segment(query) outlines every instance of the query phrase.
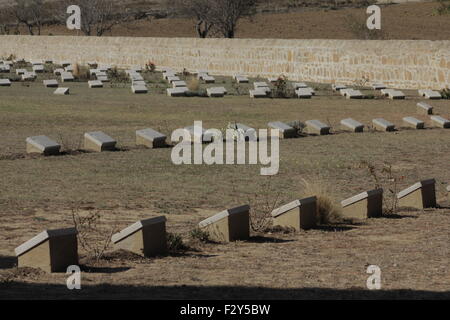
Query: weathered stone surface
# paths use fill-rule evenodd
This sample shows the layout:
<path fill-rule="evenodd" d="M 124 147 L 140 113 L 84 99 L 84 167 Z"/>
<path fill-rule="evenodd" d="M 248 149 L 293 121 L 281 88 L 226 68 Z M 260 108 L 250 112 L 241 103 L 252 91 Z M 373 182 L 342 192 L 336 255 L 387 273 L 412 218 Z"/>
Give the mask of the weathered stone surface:
<path fill-rule="evenodd" d="M 240 75 L 236 75 L 235 74 L 234 79 L 237 83 L 249 83 L 249 79 L 245 76 Z"/>
<path fill-rule="evenodd" d="M 63 87 L 59 87 L 61 88 L 57 88 L 54 92 L 55 95 L 69 95 L 70 93 L 70 92 L 69 88 Z"/>
<path fill-rule="evenodd" d="M 358 90 L 354 90 L 354 89 L 349 88 L 347 89 L 342 89 L 339 91 L 341 94 L 342 95 L 348 99 L 361 99 L 363 98 L 363 94 Z"/>
<path fill-rule="evenodd" d="M 87 82 L 89 83 L 88 84 L 89 88 L 103 88 L 103 82 L 99 80 L 91 80 Z"/>
<path fill-rule="evenodd" d="M 300 88 L 308 88 L 308 85 L 302 82 L 295 82 L 291 84 L 293 85 L 292 86 L 294 90 L 296 90 Z"/>
<path fill-rule="evenodd" d="M 442 128 L 450 128 L 450 120 L 444 118 L 440 116 L 431 116 L 430 118 L 433 122 L 436 125 Z"/>
<path fill-rule="evenodd" d="M 374 126 L 377 130 L 384 131 L 394 131 L 395 129 L 395 125 L 392 123 L 382 118 L 376 118 L 378 119 L 373 119 L 372 122 Z"/>
<path fill-rule="evenodd" d="M 388 97 L 388 98 L 393 100 L 396 99 L 405 99 L 405 94 L 401 91 L 393 89 L 382 89 L 380 90 L 383 95 Z"/>
<path fill-rule="evenodd" d="M 311 98 L 313 94 L 311 90 L 313 90 L 310 88 L 299 88 L 295 90 L 295 92 L 298 98 L 305 99 L 309 99 Z"/>
<path fill-rule="evenodd" d="M 350 218 L 364 219 L 369 218 L 378 217 L 382 216 L 383 210 L 383 189 L 377 189 L 375 190 L 367 191 L 342 201 L 341 204 L 343 208 L 343 216 Z"/>
<path fill-rule="evenodd" d="M 98 132 L 89 132 L 84 134 L 84 148 L 87 150 L 96 152 L 100 152 L 108 150 L 115 150 L 116 146 L 116 140 L 115 140 L 101 131 L 96 131 Z"/>
<path fill-rule="evenodd" d="M 179 81 L 172 81 L 172 84 L 173 88 L 182 87 L 187 87 L 187 83 L 185 81 L 181 81 L 181 80 Z"/>
<path fill-rule="evenodd" d="M 54 70 L 54 75 L 61 76 L 62 73 L 66 71 L 65 70 L 60 68 L 58 68 Z"/>
<path fill-rule="evenodd" d="M 279 131 L 279 138 L 282 139 L 292 138 L 297 136 L 297 132 L 294 128 L 290 126 L 285 123 L 278 121 L 274 122 L 272 122 L 268 123 L 268 126 L 273 129 L 278 129 Z"/>
<path fill-rule="evenodd" d="M 8 79 L 0 79 L 0 86 L 11 86 L 11 81 Z"/>
<path fill-rule="evenodd" d="M 74 77 L 72 73 L 70 72 L 62 72 L 61 74 L 61 78 L 62 82 L 70 82 L 74 81 Z"/>
<path fill-rule="evenodd" d="M 28 71 L 21 75 L 23 81 L 33 81 L 35 80 L 37 76 L 36 73 L 32 72 L 28 72 Z"/>
<path fill-rule="evenodd" d="M 249 91 L 250 97 L 253 98 L 264 98 L 268 97 L 267 95 L 267 91 L 265 89 L 259 88 L 258 89 L 250 90 Z"/>
<path fill-rule="evenodd" d="M 223 87 L 213 87 L 211 88 L 207 88 L 206 92 L 209 97 L 223 97 L 226 93 L 227 92 L 225 88 Z"/>
<path fill-rule="evenodd" d="M 177 87 L 175 88 L 169 88 L 165 91 L 167 91 L 167 95 L 173 97 L 179 97 L 187 95 L 185 94 L 190 90 L 186 87 Z"/>
<path fill-rule="evenodd" d="M 55 155 L 59 154 L 61 146 L 56 142 L 52 140 L 46 136 L 35 136 L 33 137 L 28 137 L 26 140 L 26 147 L 27 153 L 37 153 L 47 155 Z"/>
<path fill-rule="evenodd" d="M 361 123 L 351 118 L 349 118 L 341 120 L 341 125 L 348 129 L 349 129 L 354 132 L 363 132 L 364 130 L 364 125 Z"/>
<path fill-rule="evenodd" d="M 347 89 L 347 86 L 343 84 L 332 84 L 332 90 L 335 91 L 339 91 L 340 93 L 340 90 Z"/>
<path fill-rule="evenodd" d="M 375 83 L 371 84 L 372 89 L 376 90 L 380 90 L 388 88 L 386 87 L 387 86 L 381 83 Z"/>
<path fill-rule="evenodd" d="M 317 222 L 317 197 L 311 197 L 294 201 L 281 207 L 274 210 L 271 214 L 273 218 L 273 226 L 279 226 L 286 227 L 295 229 L 297 231 L 310 229 L 315 227 Z"/>
<path fill-rule="evenodd" d="M 436 181 L 433 179 L 428 179 L 417 183 L 403 190 L 397 194 L 398 204 L 401 207 L 410 207 L 420 209 L 428 208 L 432 208 L 436 207 L 436 200 L 435 185 Z"/>
<path fill-rule="evenodd" d="M 442 97 L 440 93 L 439 92 L 428 89 L 421 89 L 423 90 L 418 90 L 419 95 L 427 99 L 441 99 Z"/>
<path fill-rule="evenodd" d="M 411 127 L 417 129 L 424 129 L 425 125 L 426 124 L 422 121 L 413 117 L 404 117 L 403 120 L 404 124 L 409 127 Z"/>
<path fill-rule="evenodd" d="M 145 146 L 149 148 L 158 148 L 167 146 L 166 141 L 166 137 L 165 135 L 150 128 L 146 129 L 138 130 L 136 132 L 136 145 L 140 145 Z"/>
<path fill-rule="evenodd" d="M 172 83 L 176 81 L 181 81 L 179 77 L 177 76 L 169 76 L 168 78 L 167 76 L 167 81 L 170 83 Z"/>
<path fill-rule="evenodd" d="M 37 73 L 43 73 L 44 71 L 45 70 L 43 65 L 39 64 L 35 65 L 33 65 L 32 68 L 33 71 Z"/>
<path fill-rule="evenodd" d="M 433 114 L 433 107 L 430 105 L 424 102 L 421 102 L 417 103 L 417 113 L 420 114 L 425 115 L 429 115 Z"/>
<path fill-rule="evenodd" d="M 22 75 L 26 73 L 28 71 L 25 69 L 16 69 L 16 74 L 18 75 Z"/>
<path fill-rule="evenodd" d="M 199 227 L 207 232 L 213 240 L 221 242 L 228 242 L 240 240 L 247 240 L 250 235 L 250 228 L 249 215 L 250 207 L 246 205 L 244 206 L 238 207 L 221 212 L 199 223 Z"/>
<path fill-rule="evenodd" d="M 39 268 L 47 272 L 66 272 L 67 267 L 71 265 L 78 265 L 78 256 L 77 231 L 74 227 L 68 229 L 46 230 L 21 245 L 15 249 L 16 256 L 18 257 L 18 267 L 22 268 L 24 267 Z"/>
<path fill-rule="evenodd" d="M 148 89 L 145 85 L 141 85 L 133 84 L 131 88 L 133 93 L 138 94 L 144 94 L 148 93 Z"/>
<path fill-rule="evenodd" d="M 43 80 L 43 83 L 45 87 L 54 88 L 52 87 L 57 87 L 59 86 L 58 81 L 53 79 L 54 80 Z"/>
<path fill-rule="evenodd" d="M 164 216 L 158 217 L 139 221 L 133 224 L 119 232 L 113 235 L 111 239 L 117 248 L 129 251 L 147 257 L 151 257 L 165 254 L 168 250 L 167 246 L 166 219 Z"/>
<path fill-rule="evenodd" d="M 308 133 L 311 134 L 325 135 L 330 134 L 330 126 L 327 125 L 318 120 L 309 120 L 305 122 Z"/>

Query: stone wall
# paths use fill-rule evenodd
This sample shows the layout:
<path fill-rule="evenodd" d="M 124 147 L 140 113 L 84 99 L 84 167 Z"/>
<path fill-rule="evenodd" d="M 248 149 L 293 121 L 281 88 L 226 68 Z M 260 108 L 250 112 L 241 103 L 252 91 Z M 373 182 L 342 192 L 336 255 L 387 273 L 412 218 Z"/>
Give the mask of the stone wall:
<path fill-rule="evenodd" d="M 240 74 L 266 77 L 284 74 L 291 80 L 298 80 L 329 83 L 337 82 L 351 84 L 365 77 L 374 82 L 382 82 L 395 88 L 427 88 L 440 89 L 446 87 L 450 79 L 450 41 L 402 40 L 367 41 L 353 40 L 286 40 L 264 39 L 218 39 L 172 38 L 92 37 L 52 36 L 0 36 L 0 57 L 15 54 L 18 58 L 33 59 L 43 59 L 50 58 L 56 61 L 64 60 L 73 62 L 84 63 L 91 61 L 123 67 L 134 65 L 144 65 L 150 60 L 158 66 L 165 66 L 180 70 L 184 68 L 188 70 L 207 69 L 211 74 L 224 75 Z"/>

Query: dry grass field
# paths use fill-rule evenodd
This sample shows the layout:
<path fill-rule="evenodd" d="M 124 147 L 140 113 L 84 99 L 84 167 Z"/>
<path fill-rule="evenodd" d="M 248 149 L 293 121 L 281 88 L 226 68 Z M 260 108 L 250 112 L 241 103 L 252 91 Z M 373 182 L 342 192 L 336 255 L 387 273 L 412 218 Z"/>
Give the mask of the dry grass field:
<path fill-rule="evenodd" d="M 0 87 L 0 298 L 44 298 L 217 299 L 228 298 L 245 299 L 394 298 L 450 298 L 450 202 L 444 188 L 450 183 L 450 130 L 433 127 L 428 117 L 416 115 L 417 91 L 405 91 L 408 99 L 394 101 L 383 98 L 369 89 L 363 92 L 376 95 L 372 99 L 347 100 L 331 91 L 328 85 L 310 84 L 317 89 L 317 96 L 310 100 L 288 99 L 249 99 L 247 92 L 249 85 L 242 85 L 238 93 L 229 78 L 217 77 L 216 85 L 224 85 L 231 93 L 224 98 L 215 99 L 199 97 L 171 98 L 163 94 L 166 87 L 159 73 L 145 75 L 151 92 L 145 95 L 133 95 L 128 84 L 107 85 L 102 89 L 88 89 L 86 82 L 67 83 L 72 93 L 67 96 L 55 96 L 52 89 L 43 88 L 41 75 L 35 83 L 15 83 L 9 88 Z M 363 162 L 373 163 L 386 191 L 387 200 L 392 198 L 388 190 L 394 186 L 381 171 L 385 164 L 391 165 L 393 174 L 400 179 L 398 189 L 402 189 L 422 179 L 436 177 L 439 208 L 421 211 L 406 209 L 364 222 L 347 221 L 297 233 L 284 233 L 279 231 L 253 232 L 251 240 L 226 244 L 204 243 L 192 238 L 190 231 L 203 219 L 226 208 L 249 203 L 256 214 L 267 203 L 283 204 L 305 195 L 301 181 L 307 179 L 329 188 L 336 203 L 357 193 L 374 188 L 375 182 Z M 66 289 L 66 274 L 47 274 L 38 270 L 17 267 L 13 248 L 45 229 L 73 226 L 72 212 L 83 215 L 95 212 L 101 214 L 98 223 L 99 237 L 111 230 L 119 230 L 139 219 L 166 214 L 168 231 L 181 236 L 187 247 L 164 257 L 145 259 L 108 247 L 105 256 L 96 262 L 88 249 L 80 247 L 82 270 L 82 290 L 74 292 Z M 193 124 L 193 120 L 202 120 L 206 128 L 225 128 L 229 122 L 238 121 L 257 128 L 266 128 L 269 121 L 311 120 L 318 119 L 333 126 L 333 134 L 326 136 L 310 136 L 284 140 L 280 144 L 280 173 L 272 177 L 259 176 L 260 165 L 172 165 L 170 148 L 151 150 L 135 147 L 135 130 L 150 127 L 169 135 L 175 129 Z M 46 135 L 60 142 L 65 152 L 62 156 L 45 157 L 25 155 L 25 138 L 36 135 Z M 118 140 L 118 152 L 90 153 L 80 150 L 83 132 L 101 130 Z M 372 263 L 382 268 L 382 291 L 366 290 L 366 267 Z M 349 116 L 369 126 L 364 133 L 345 133 L 339 126 L 340 120 Z M 381 117 L 397 124 L 399 130 L 391 133 L 375 132 L 370 127 L 371 119 Z M 427 130 L 403 129 L 401 118 L 412 115 L 427 122 Z M 450 101 L 432 101 L 436 114 L 450 118 Z"/>

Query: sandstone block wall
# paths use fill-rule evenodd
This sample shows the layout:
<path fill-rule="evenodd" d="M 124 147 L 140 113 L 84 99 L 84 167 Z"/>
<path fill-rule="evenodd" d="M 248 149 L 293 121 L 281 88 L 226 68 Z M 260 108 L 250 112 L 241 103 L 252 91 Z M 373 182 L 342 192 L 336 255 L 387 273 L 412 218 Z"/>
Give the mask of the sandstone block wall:
<path fill-rule="evenodd" d="M 18 58 L 33 59 L 52 58 L 55 62 L 64 60 L 81 63 L 92 61 L 124 67 L 135 65 L 144 65 L 150 60 L 159 67 L 164 66 L 180 70 L 184 68 L 188 70 L 207 69 L 211 74 L 222 75 L 231 75 L 238 73 L 250 76 L 274 77 L 284 73 L 290 80 L 352 84 L 366 76 L 370 81 L 383 82 L 390 86 L 402 89 L 415 89 L 424 88 L 441 89 L 447 86 L 450 81 L 450 41 L 398 40 L 365 41 L 361 40 L 290 40 L 268 39 L 217 39 L 105 37 L 42 36 L 0 36 L 0 58 L 14 53 Z"/>

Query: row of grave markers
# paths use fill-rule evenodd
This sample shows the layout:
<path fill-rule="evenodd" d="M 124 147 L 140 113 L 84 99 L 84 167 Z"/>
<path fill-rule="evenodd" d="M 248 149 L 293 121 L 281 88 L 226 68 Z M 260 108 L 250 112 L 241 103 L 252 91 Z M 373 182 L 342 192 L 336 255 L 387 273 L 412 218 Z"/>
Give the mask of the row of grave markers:
<path fill-rule="evenodd" d="M 46 230 L 19 246 L 15 250 L 19 267 L 27 267 L 40 268 L 48 272 L 64 272 L 69 265 L 78 265 L 77 231 L 74 227 L 69 229 Z M 138 221 L 113 235 L 111 239 L 116 248 L 126 250 L 147 257 L 166 254 L 168 250 L 166 232 L 166 216 L 159 217 Z M 250 205 L 245 205 L 223 211 L 200 222 L 197 226 L 209 235 L 211 240 L 219 242 L 229 242 L 250 239 Z M 297 231 L 311 229 L 317 226 L 318 214 L 317 196 L 302 199 L 298 199 L 273 210 L 271 214 L 273 225 L 293 229 Z M 381 217 L 383 213 L 383 189 L 375 189 L 354 196 L 341 202 L 344 217 L 361 220 L 363 219 Z M 435 179 L 427 179 L 419 182 L 403 190 L 396 195 L 400 207 L 405 207 L 421 209 L 436 207 Z M 450 194 L 450 185 L 446 189 Z"/>
<path fill-rule="evenodd" d="M 27 153 L 38 153 L 46 155 L 55 155 L 60 153 L 61 146 L 56 142 L 45 135 L 29 137 L 26 140 L 26 149 Z M 89 132 L 84 134 L 84 146 L 85 150 L 99 152 L 111 150 L 115 150 L 117 141 L 101 131 L 95 132 Z M 165 135 L 150 128 L 136 131 L 136 145 L 151 148 L 159 148 L 167 146 Z M 296 138 L 298 130 L 283 122 L 277 121 L 268 123 L 268 127 L 274 129 L 278 129 L 280 139 Z M 331 127 L 318 120 L 309 120 L 305 122 L 307 133 L 314 135 L 326 135 L 330 134 Z M 193 143 L 213 142 L 213 136 L 207 134 L 208 130 L 195 130 L 195 125 L 184 128 L 189 134 Z M 341 121 L 342 126 L 356 133 L 364 131 L 365 125 L 351 118 L 348 118 Z M 382 118 L 377 118 L 372 121 L 373 125 L 377 130 L 384 131 L 394 131 L 396 125 Z M 413 117 L 405 117 L 403 120 L 405 125 L 417 129 L 421 129 L 425 128 L 425 123 Z M 252 137 L 256 138 L 256 130 L 241 123 L 236 123 L 235 128 L 242 131 L 247 138 Z M 450 121 L 440 116 L 431 116 L 430 119 L 438 126 L 442 128 L 450 128 Z M 422 103 L 418 103 L 418 108 L 422 113 L 423 107 Z M 433 109 L 427 108 L 428 112 Z M 200 136 L 197 135 L 200 131 Z"/>
<path fill-rule="evenodd" d="M 174 70 L 170 68 L 162 68 L 163 74 L 163 78 L 170 83 L 173 87 L 167 89 L 167 95 L 174 97 L 185 96 L 189 90 L 185 81 L 182 81 Z M 104 82 L 110 82 L 107 73 L 113 68 L 109 65 L 99 66 L 93 62 L 87 63 L 92 69 L 88 72 L 96 77 L 96 80 L 87 81 L 90 88 L 102 88 Z M 141 74 L 142 68 L 137 66 L 125 71 L 127 75 L 132 81 L 131 91 L 136 94 L 144 94 L 149 92 L 145 81 Z M 33 71 L 28 71 L 25 69 L 16 69 L 16 73 L 22 76 L 22 80 L 27 81 L 32 81 L 36 79 L 37 73 L 44 72 L 44 63 L 39 61 L 31 63 Z M 332 90 L 338 92 L 347 99 L 361 99 L 365 97 L 360 90 L 349 88 L 345 85 L 341 84 L 332 84 Z M 390 99 L 405 99 L 405 95 L 402 91 L 387 88 L 383 83 L 372 83 L 371 87 Z M 251 98 L 261 98 L 268 97 L 271 90 L 269 84 L 265 82 L 253 82 L 254 88 L 248 92 Z M 69 82 L 74 81 L 73 68 L 69 62 L 61 62 L 62 68 L 54 69 L 54 74 L 61 77 L 61 82 Z M 292 86 L 298 98 L 308 99 L 315 95 L 315 91 L 306 84 L 301 82 L 294 82 Z M 442 97 L 439 92 L 432 90 L 427 89 L 423 90 L 418 90 L 419 96 L 428 99 L 441 99 Z M 207 95 L 210 97 L 222 97 L 228 93 L 224 87 L 207 88 Z M 197 78 L 205 83 L 215 83 L 215 78 L 209 74 L 207 70 L 197 70 Z M 0 64 L 0 72 L 10 72 L 12 62 L 3 60 Z M 237 83 L 249 83 L 249 79 L 245 76 L 241 75 L 234 75 L 233 78 Z M 58 87 L 57 80 L 44 80 L 44 85 L 48 87 Z M 12 82 L 8 79 L 0 79 L 0 86 L 10 86 Z M 54 94 L 69 94 L 69 88 L 61 88 L 61 90 L 57 90 Z M 278 78 L 268 78 L 269 83 L 274 83 L 278 81 Z M 52 63 L 47 60 L 46 63 Z"/>

